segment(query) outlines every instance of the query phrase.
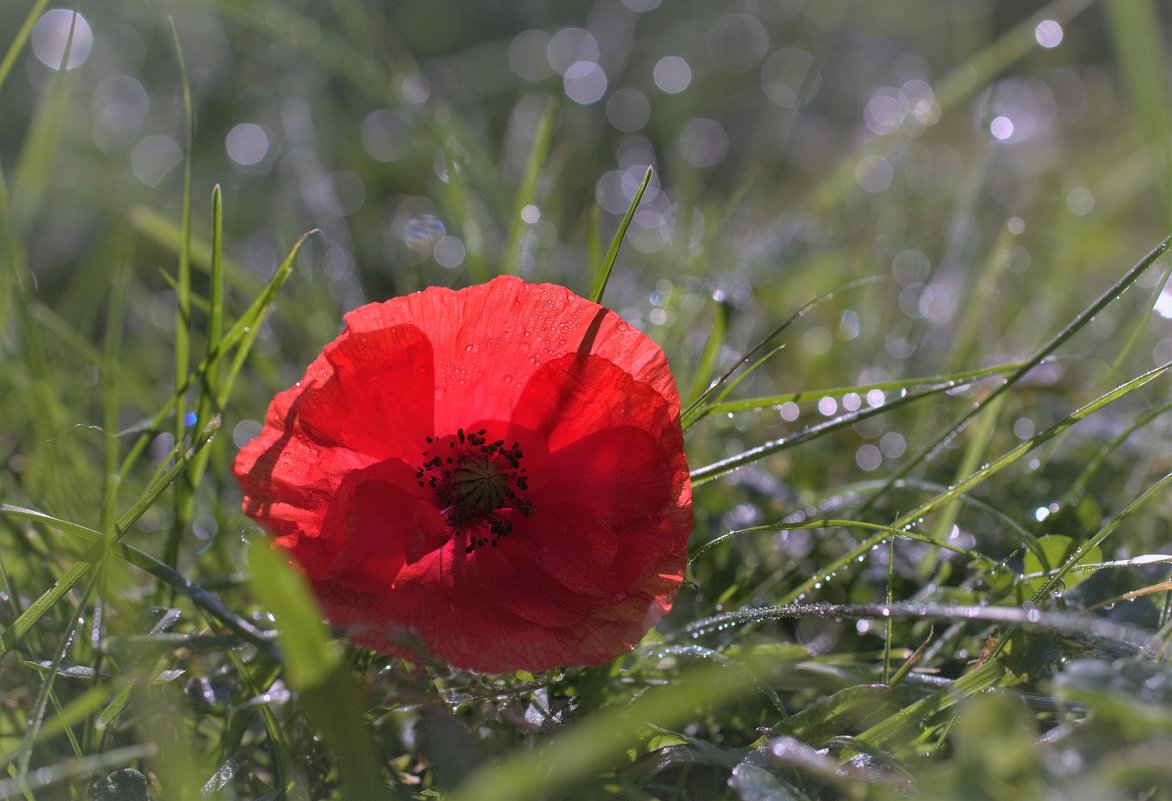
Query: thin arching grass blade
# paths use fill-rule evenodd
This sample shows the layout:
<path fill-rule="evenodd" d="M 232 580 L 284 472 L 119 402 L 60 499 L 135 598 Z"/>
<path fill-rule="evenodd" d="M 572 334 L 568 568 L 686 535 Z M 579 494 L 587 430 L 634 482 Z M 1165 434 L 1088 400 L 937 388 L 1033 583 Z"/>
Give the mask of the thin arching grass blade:
<path fill-rule="evenodd" d="M 1008 451 L 992 462 L 966 477 L 948 490 L 938 494 L 901 516 L 890 525 L 894 528 L 903 529 L 954 498 L 966 493 L 1019 460 L 1036 447 L 1052 439 L 1095 412 L 1124 397 L 1167 372 L 1172 363 L 1168 363 L 1149 371 L 1084 405 L 1054 425 Z M 840 557 L 789 592 L 784 600 L 788 602 L 804 597 L 815 585 L 823 582 L 887 537 L 886 533 L 878 533 L 866 539 L 848 553 Z"/>
<path fill-rule="evenodd" d="M 44 673 L 28 716 L 28 727 L 15 755 L 9 755 L 9 759 L 16 763 L 17 777 L 23 779 L 27 777 L 34 744 L 37 740 L 43 724 L 54 682 L 64 661 L 77 630 L 84 619 L 84 611 L 88 607 L 97 585 L 100 574 L 94 571 L 74 606 L 74 612 L 67 617 L 65 629 L 59 638 L 58 645 L 48 668 Z"/>
<path fill-rule="evenodd" d="M 1011 362 L 990 367 L 934 376 L 918 377 L 859 385 L 854 385 L 802 391 L 780 395 L 732 400 L 718 400 L 700 409 L 696 414 L 725 414 L 776 408 L 788 402 L 799 403 L 828 396 L 839 397 L 849 394 L 865 395 L 874 390 L 884 392 L 909 391 L 924 387 L 948 386 L 955 389 L 976 381 L 1016 370 L 1021 366 L 1021 362 Z"/>
<path fill-rule="evenodd" d="M 704 349 L 696 366 L 688 395 L 689 401 L 693 401 L 701 395 L 706 387 L 707 377 L 711 374 L 723 345 L 729 317 L 729 307 L 723 302 L 717 301 L 714 305 L 712 328 L 707 337 Z"/>
<path fill-rule="evenodd" d="M 1164 497 L 1163 493 L 1172 483 L 1172 473 L 1168 473 L 1138 496 L 1123 509 L 1114 516 L 1081 546 L 1077 548 L 1059 568 L 1051 573 L 1035 592 L 1031 599 L 1031 604 L 1036 604 L 1048 596 L 1062 580 L 1078 563 L 1084 554 L 1091 549 L 1099 547 L 1119 526 L 1139 510 L 1155 499 Z M 1013 626 L 1003 633 L 989 653 L 989 658 L 995 657 L 1007 644 L 1015 629 Z"/>
<path fill-rule="evenodd" d="M 1172 242 L 1172 235 L 1163 240 L 1073 320 L 1036 350 L 1018 369 L 981 401 L 957 420 L 945 431 L 926 444 L 912 457 L 889 476 L 883 487 L 874 494 L 868 506 L 884 494 L 897 481 L 905 477 L 921 464 L 932 460 L 966 428 L 976 417 L 984 412 L 1002 394 L 1009 391 L 1031 371 L 1087 325 L 1095 316 L 1115 300 L 1166 252 Z"/>
<path fill-rule="evenodd" d="M 691 471 L 691 479 L 694 486 L 705 483 L 806 441 L 852 425 L 860 421 L 895 408 L 945 392 L 953 387 L 952 382 L 937 386 L 925 388 L 918 392 L 909 393 L 878 407 L 860 409 L 805 428 L 791 435 L 770 441 L 742 452 Z"/>
<path fill-rule="evenodd" d="M 743 366 L 750 363 L 772 340 L 786 330 L 791 325 L 814 308 L 822 303 L 834 298 L 836 294 L 860 287 L 872 285 L 885 280 L 881 277 L 869 277 L 850 282 L 838 289 L 827 292 L 805 303 L 751 348 L 714 382 L 682 412 L 681 419 L 686 430 L 709 411 L 703 405 L 714 394 Z M 759 361 L 751 365 L 750 370 L 759 366 L 763 362 Z"/>
<path fill-rule="evenodd" d="M 600 303 L 617 257 L 618 252 L 637 209 L 654 173 L 653 168 L 649 165 L 628 209 L 619 225 L 606 254 L 597 270 L 589 298 L 593 302 Z"/>
<path fill-rule="evenodd" d="M 837 528 L 856 528 L 887 533 L 890 537 L 901 537 L 930 544 L 949 551 L 967 556 L 975 562 L 983 563 L 991 567 L 997 564 L 995 560 L 977 551 L 937 541 L 926 535 L 920 534 L 909 529 L 899 529 L 885 525 L 863 521 L 844 519 L 819 519 L 796 523 L 782 523 L 766 524 L 740 529 L 734 529 L 710 540 L 697 548 L 690 554 L 688 562 L 692 564 L 710 550 L 732 538 L 748 534 L 808 529 Z"/>
<path fill-rule="evenodd" d="M 1068 506 L 1077 504 L 1083 496 L 1093 478 L 1102 469 L 1108 458 L 1124 444 L 1135 433 L 1163 415 L 1172 410 L 1172 401 L 1151 409 L 1139 416 L 1112 440 L 1101 447 L 1070 485 L 1060 502 L 1060 506 Z"/>

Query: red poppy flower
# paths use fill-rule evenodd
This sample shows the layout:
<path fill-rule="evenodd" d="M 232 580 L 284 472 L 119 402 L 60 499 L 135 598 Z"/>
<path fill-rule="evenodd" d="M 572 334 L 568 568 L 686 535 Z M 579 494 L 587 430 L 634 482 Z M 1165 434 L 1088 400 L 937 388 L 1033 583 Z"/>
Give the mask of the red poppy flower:
<path fill-rule="evenodd" d="M 261 434 L 241 450 L 233 468 L 245 492 L 244 510 L 273 534 L 305 572 L 329 620 L 361 644 L 407 658 L 437 656 L 455 666 L 489 673 L 602 663 L 630 650 L 668 609 L 682 581 L 692 519 L 691 494 L 673 378 L 660 348 L 613 313 L 562 288 L 503 277 L 460 291 L 436 288 L 357 309 L 346 316 L 346 328 L 309 367 L 302 381 L 273 399 Z"/>

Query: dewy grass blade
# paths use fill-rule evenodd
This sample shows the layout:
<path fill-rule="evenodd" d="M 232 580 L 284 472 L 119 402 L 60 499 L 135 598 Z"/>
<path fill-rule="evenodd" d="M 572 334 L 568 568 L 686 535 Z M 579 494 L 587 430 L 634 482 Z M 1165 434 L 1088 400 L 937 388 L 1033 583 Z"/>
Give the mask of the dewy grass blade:
<path fill-rule="evenodd" d="M 776 408 L 788 402 L 798 403 L 819 399 L 826 396 L 839 397 L 849 394 L 865 395 L 875 389 L 885 393 L 893 391 L 909 391 L 926 387 L 949 386 L 955 390 L 976 381 L 1016 370 L 1022 365 L 1019 361 L 991 367 L 929 377 L 916 377 L 884 382 L 803 391 L 781 395 L 725 401 L 720 399 L 698 410 L 694 422 L 698 421 L 700 415 L 735 413 Z"/>
<path fill-rule="evenodd" d="M 795 322 L 818 305 L 835 297 L 836 293 L 844 292 L 860 287 L 873 285 L 885 281 L 883 277 L 869 277 L 847 283 L 838 289 L 827 292 L 805 303 L 763 338 L 739 359 L 719 378 L 710 385 L 705 392 L 689 404 L 681 416 L 685 429 L 695 422 L 694 416 L 702 411 L 700 407 L 744 365 L 749 363 L 776 337 L 786 330 Z"/>
<path fill-rule="evenodd" d="M 890 526 L 864 521 L 841 519 L 819 519 L 796 523 L 788 523 L 782 522 L 732 530 L 709 541 L 698 547 L 690 555 L 688 561 L 691 565 L 711 549 L 734 537 L 746 534 L 829 528 L 858 528 L 866 530 L 885 532 L 892 537 L 901 537 L 933 545 L 945 550 L 966 556 L 974 562 L 983 563 L 991 567 L 997 564 L 996 560 L 973 550 L 936 541 L 925 535 L 906 529 L 898 529 Z"/>
<path fill-rule="evenodd" d="M 679 636 L 690 639 L 709 635 L 733 625 L 737 626 L 782 620 L 798 620 L 809 617 L 856 620 L 861 619 L 939 620 L 1018 625 L 1086 639 L 1107 641 L 1137 653 L 1152 654 L 1158 646 L 1153 633 L 1140 627 L 1084 613 L 1057 612 L 1008 606 L 904 602 L 859 604 L 797 603 L 739 609 L 697 620 L 681 629 Z"/>
<path fill-rule="evenodd" d="M 1168 473 L 1142 493 L 1111 519 L 1081 546 L 1075 549 L 1068 559 L 1056 570 L 1052 572 L 1036 591 L 1030 600 L 1031 605 L 1035 605 L 1050 595 L 1067 574 L 1072 571 L 1086 552 L 1101 545 L 1120 525 L 1153 499 L 1164 497 L 1164 492 L 1172 483 L 1172 473 Z M 1002 633 L 996 644 L 990 651 L 987 658 L 992 659 L 1002 651 L 1016 629 L 1012 627 Z"/>
<path fill-rule="evenodd" d="M 1085 405 L 1029 440 L 1023 442 L 944 492 L 937 495 L 901 516 L 890 525 L 894 528 L 903 529 L 950 500 L 964 494 L 1015 462 L 1033 449 L 1065 431 L 1085 418 L 1145 385 L 1168 371 L 1172 363 L 1167 363 L 1143 374 Z M 802 598 L 817 584 L 822 583 L 849 564 L 860 554 L 883 541 L 888 535 L 880 533 L 868 538 L 849 553 L 839 558 L 791 591 L 784 599 L 786 603 Z M 889 480 L 884 486 L 892 485 Z"/>
<path fill-rule="evenodd" d="M 618 252 L 644 194 L 654 174 L 652 166 L 648 165 L 641 183 L 611 242 L 605 257 L 597 269 L 589 298 L 593 302 L 600 303 L 617 257 Z"/>
<path fill-rule="evenodd" d="M 1165 253 L 1172 244 L 1172 235 L 1163 240 L 1080 314 L 1040 347 L 1008 378 L 968 412 L 951 425 L 948 429 L 921 448 L 916 454 L 890 475 L 882 488 L 875 493 L 870 503 L 882 496 L 897 481 L 903 478 L 922 463 L 931 461 L 959 435 L 972 421 L 976 416 L 984 412 L 999 396 L 1012 388 L 1033 369 L 1082 329 L 1100 312 L 1116 299 Z"/>
<path fill-rule="evenodd" d="M 1087 464 L 1071 484 L 1059 503 L 1061 507 L 1075 505 L 1080 501 L 1092 479 L 1102 468 L 1110 456 L 1117 450 L 1137 431 L 1172 410 L 1172 402 L 1168 402 L 1146 412 L 1138 417 L 1111 441 L 1103 445 Z"/>
<path fill-rule="evenodd" d="M 861 409 L 805 428 L 791 435 L 767 442 L 732 456 L 696 469 L 691 472 L 691 479 L 694 486 L 708 482 L 733 471 L 811 439 L 851 425 L 861 420 L 887 412 L 894 408 L 945 392 L 955 386 L 950 382 L 939 386 L 926 388 L 917 393 L 909 393 L 878 407 Z"/>

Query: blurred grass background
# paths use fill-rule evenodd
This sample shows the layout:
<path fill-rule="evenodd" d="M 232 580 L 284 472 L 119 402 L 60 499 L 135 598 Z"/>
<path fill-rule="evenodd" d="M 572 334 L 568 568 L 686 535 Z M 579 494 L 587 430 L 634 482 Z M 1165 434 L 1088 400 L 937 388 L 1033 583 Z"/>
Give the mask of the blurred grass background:
<path fill-rule="evenodd" d="M 414 0 L 394 4 L 239 2 L 84 3 L 68 10 L 36 1 L 0 5 L 0 349 L 0 585 L 4 634 L 0 678 L 1 797 L 84 797 L 92 780 L 124 766 L 153 773 L 156 797 L 309 798 L 458 793 L 463 798 L 581 797 L 778 799 L 924 797 L 1167 798 L 1172 727 L 1172 675 L 1163 658 L 1171 613 L 1168 379 L 1129 382 L 1172 361 L 1172 291 L 1158 253 L 1093 315 L 1079 316 L 1172 230 L 1165 3 L 1136 0 L 1048 2 L 569 0 L 557 3 Z M 603 299 L 664 346 L 687 403 L 809 301 L 831 291 L 756 354 L 773 353 L 718 402 L 713 392 L 689 419 L 688 457 L 698 476 L 696 557 L 674 613 L 633 656 L 604 669 L 499 678 L 471 676 L 323 647 L 274 649 L 255 629 L 315 631 L 312 612 L 265 596 L 282 574 L 245 557 L 255 537 L 227 468 L 237 447 L 255 434 L 271 394 L 290 385 L 354 306 L 435 284 L 462 286 L 504 271 L 589 293 L 599 264 L 649 165 L 654 168 Z M 227 337 L 248 360 L 240 370 L 198 367 Z M 181 456 L 219 409 L 220 433 L 188 463 Z M 774 607 L 789 602 L 873 605 L 790 615 Z M 982 617 L 985 606 L 1021 611 L 1022 631 Z M 1075 427 L 1049 437 L 1088 403 L 1094 411 Z M 730 473 L 713 466 L 765 444 Z M 975 421 L 933 449 L 975 407 Z M 882 616 L 884 601 L 912 603 Z M 1071 323 L 1070 340 L 1045 346 Z"/>

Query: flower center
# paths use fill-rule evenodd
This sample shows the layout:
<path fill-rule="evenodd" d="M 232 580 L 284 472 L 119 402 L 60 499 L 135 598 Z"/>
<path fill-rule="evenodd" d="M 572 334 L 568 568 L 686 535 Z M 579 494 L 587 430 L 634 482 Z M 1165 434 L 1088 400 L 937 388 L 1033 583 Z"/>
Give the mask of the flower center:
<path fill-rule="evenodd" d="M 527 516 L 533 512 L 532 503 L 523 497 L 528 488 L 528 479 L 522 463 L 524 455 L 517 441 L 506 449 L 504 440 L 488 441 L 485 428 L 467 435 L 461 427 L 455 435 L 436 439 L 427 436 L 428 449 L 423 452 L 424 460 L 415 473 L 418 485 L 432 490 L 449 526 L 466 537 L 465 553 L 486 545 L 495 547 L 499 540 L 512 532 L 513 524 L 509 518 L 515 512 Z"/>

